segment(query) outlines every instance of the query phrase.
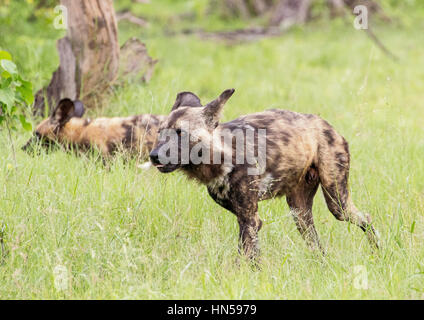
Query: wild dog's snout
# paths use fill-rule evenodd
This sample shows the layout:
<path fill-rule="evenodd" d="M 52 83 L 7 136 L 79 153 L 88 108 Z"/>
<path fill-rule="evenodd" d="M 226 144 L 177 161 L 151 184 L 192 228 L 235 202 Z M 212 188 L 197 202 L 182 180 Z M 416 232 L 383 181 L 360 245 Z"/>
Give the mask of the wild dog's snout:
<path fill-rule="evenodd" d="M 21 150 L 24 151 L 28 151 L 29 148 L 32 142 L 32 139 L 30 139 L 26 144 L 21 147 Z"/>
<path fill-rule="evenodd" d="M 22 151 L 30 153 L 34 151 L 34 148 L 37 143 L 39 143 L 39 139 L 37 135 L 35 135 L 28 140 L 26 144 L 21 147 L 21 149 Z"/>
<path fill-rule="evenodd" d="M 168 163 L 168 160 L 163 158 L 163 156 L 159 154 L 160 148 L 159 146 L 158 148 L 154 149 L 149 155 L 151 162 L 160 172 L 165 173 L 169 173 L 174 171 L 180 167 L 180 165 L 178 164 L 174 164 Z"/>

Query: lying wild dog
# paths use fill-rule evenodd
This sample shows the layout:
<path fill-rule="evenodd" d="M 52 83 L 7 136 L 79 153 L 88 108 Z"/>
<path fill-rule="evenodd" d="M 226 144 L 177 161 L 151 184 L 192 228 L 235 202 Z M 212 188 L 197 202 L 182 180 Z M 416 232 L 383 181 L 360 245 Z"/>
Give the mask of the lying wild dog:
<path fill-rule="evenodd" d="M 371 244 L 378 247 L 378 236 L 373 226 L 369 214 L 361 213 L 354 205 L 348 191 L 348 182 L 350 155 L 347 142 L 328 122 L 315 115 L 275 109 L 243 116 L 227 123 L 218 123 L 225 102 L 235 93 L 233 88 L 222 93 L 220 97 L 203 107 L 198 97 L 192 93 L 186 92 L 180 93 L 170 115 L 159 127 L 160 132 L 155 148 L 150 154 L 151 162 L 162 172 L 171 172 L 179 168 L 189 176 L 206 185 L 210 195 L 217 203 L 237 216 L 240 230 L 240 247 L 248 257 L 252 258 L 256 256 L 258 249 L 258 232 L 263 225 L 258 216 L 258 201 L 285 195 L 298 229 L 310 247 L 322 250 L 313 221 L 312 210 L 313 199 L 320 183 L 329 210 L 338 220 L 350 222 L 358 226 L 366 233 Z M 237 145 L 233 132 L 240 129 L 247 134 L 250 129 L 256 135 L 253 144 L 255 153 L 259 152 L 261 140 L 256 141 L 260 130 L 265 129 L 263 164 L 262 170 L 258 170 L 259 162 L 246 161 L 248 145 L 240 151 L 236 150 Z M 183 162 L 184 140 L 191 156 Z M 173 147 L 177 152 L 173 159 L 165 157 Z M 174 131 L 176 139 L 165 139 L 169 131 Z M 202 161 L 193 161 L 193 149 L 195 156 L 201 157 Z M 221 141 L 229 136 L 230 143 L 226 145 Z M 228 155 L 230 161 L 221 161 Z"/>
<path fill-rule="evenodd" d="M 158 125 L 167 117 L 148 114 L 127 117 L 99 118 L 94 119 L 82 118 L 85 111 L 82 102 L 68 99 L 64 99 L 60 101 L 50 117 L 41 122 L 37 127 L 33 136 L 22 149 L 28 151 L 32 149 L 34 145 L 39 144 L 43 147 L 50 148 L 57 144 L 67 147 L 72 146 L 81 151 L 87 151 L 92 148 L 98 149 L 105 158 L 109 157 L 118 150 L 122 150 L 127 154 L 147 159 L 150 152 L 157 137 Z"/>

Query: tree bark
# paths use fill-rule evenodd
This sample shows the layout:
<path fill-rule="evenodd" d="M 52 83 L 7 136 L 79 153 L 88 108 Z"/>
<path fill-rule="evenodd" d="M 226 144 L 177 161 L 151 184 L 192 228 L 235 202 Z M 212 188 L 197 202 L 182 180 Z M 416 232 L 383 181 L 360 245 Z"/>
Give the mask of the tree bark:
<path fill-rule="evenodd" d="M 66 37 L 58 41 L 58 48 L 60 59 L 60 66 L 54 73 L 51 81 L 47 88 L 41 90 L 37 93 L 34 108 L 37 113 L 44 114 L 46 97 L 50 109 L 62 98 L 79 99 L 89 106 L 95 104 L 99 99 L 101 93 L 116 79 L 119 68 L 119 54 L 120 50 L 118 42 L 117 24 L 112 0 L 61 0 L 61 4 L 67 8 L 68 18 L 68 25 Z"/>

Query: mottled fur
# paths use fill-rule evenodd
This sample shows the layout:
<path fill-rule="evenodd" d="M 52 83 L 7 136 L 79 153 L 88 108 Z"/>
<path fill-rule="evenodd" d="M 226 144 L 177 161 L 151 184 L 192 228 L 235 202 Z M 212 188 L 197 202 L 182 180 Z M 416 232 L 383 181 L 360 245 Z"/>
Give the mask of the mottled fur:
<path fill-rule="evenodd" d="M 147 114 L 125 117 L 101 118 L 92 119 L 82 118 L 83 111 L 76 115 L 75 103 L 68 99 L 64 99 L 58 105 L 50 117 L 44 120 L 37 126 L 34 136 L 23 148 L 26 149 L 35 143 L 40 143 L 45 146 L 49 146 L 53 143 L 57 143 L 65 146 L 72 146 L 84 151 L 93 148 L 98 149 L 105 158 L 109 157 L 117 151 L 122 151 L 126 154 L 133 156 L 139 156 L 145 159 L 151 150 L 157 137 L 158 125 L 167 117 Z"/>
<path fill-rule="evenodd" d="M 151 154 L 151 161 L 161 172 L 169 172 L 179 168 L 191 177 L 206 185 L 210 196 L 220 205 L 236 215 L 240 229 L 240 243 L 246 255 L 252 258 L 256 256 L 258 249 L 258 232 L 263 225 L 258 215 L 258 201 L 285 195 L 298 229 L 307 242 L 314 248 L 321 249 L 317 233 L 314 226 L 312 214 L 312 202 L 319 185 L 321 184 L 327 205 L 332 214 L 339 220 L 352 222 L 364 230 L 373 245 L 378 246 L 377 234 L 371 223 L 370 215 L 360 212 L 354 205 L 348 191 L 348 181 L 350 157 L 347 141 L 331 126 L 317 115 L 305 114 L 284 110 L 274 109 L 244 116 L 226 123 L 219 124 L 220 113 L 225 103 L 235 90 L 227 90 L 220 97 L 204 107 L 183 104 L 174 108 L 170 115 L 160 126 L 160 130 L 172 128 L 178 130 L 183 122 L 189 121 L 193 128 L 202 131 L 191 139 L 190 147 L 201 139 L 211 145 L 212 152 L 233 152 L 233 161 L 229 164 L 211 164 L 163 165 L 158 162 L 157 152 L 161 146 L 160 141 Z M 234 161 L 235 149 L 229 150 L 219 149 L 211 137 L 217 130 L 236 129 L 266 129 L 266 167 L 264 172 L 259 175 L 248 175 L 247 170 L 254 165 L 238 164 Z"/>

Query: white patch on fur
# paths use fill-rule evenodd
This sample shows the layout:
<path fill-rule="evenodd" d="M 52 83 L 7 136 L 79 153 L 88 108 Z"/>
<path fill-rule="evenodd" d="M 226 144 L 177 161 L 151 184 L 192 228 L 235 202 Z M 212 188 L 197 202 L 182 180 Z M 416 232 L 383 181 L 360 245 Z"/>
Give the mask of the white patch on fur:
<path fill-rule="evenodd" d="M 243 127 L 243 128 L 248 129 L 254 131 L 256 131 L 256 129 L 252 126 L 249 124 L 245 124 Z"/>
<path fill-rule="evenodd" d="M 267 173 L 261 180 L 259 184 L 259 195 L 262 196 L 264 195 L 271 190 L 272 184 L 274 180 L 274 179 L 271 173 Z"/>
<path fill-rule="evenodd" d="M 207 185 L 208 189 L 217 196 L 218 199 L 226 199 L 228 193 L 230 189 L 230 185 L 228 175 L 233 169 L 234 166 L 229 164 L 224 164 L 223 167 L 223 173 L 219 176 L 215 178 L 210 182 Z"/>

